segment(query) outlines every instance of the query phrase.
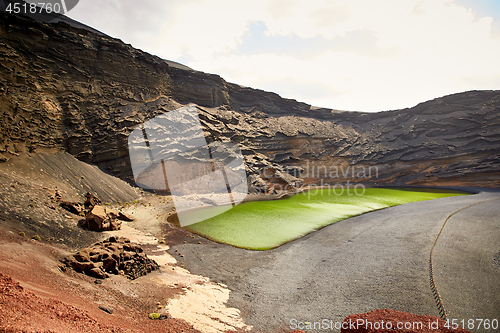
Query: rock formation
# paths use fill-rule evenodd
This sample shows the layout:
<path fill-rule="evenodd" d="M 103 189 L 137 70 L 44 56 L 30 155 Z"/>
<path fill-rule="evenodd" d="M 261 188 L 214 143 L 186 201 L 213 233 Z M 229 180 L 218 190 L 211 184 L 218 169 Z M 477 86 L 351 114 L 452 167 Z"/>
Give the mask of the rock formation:
<path fill-rule="evenodd" d="M 107 278 L 108 274 L 123 275 L 131 279 L 135 279 L 159 268 L 158 264 L 154 260 L 148 259 L 139 245 L 131 243 L 128 239 L 120 237 L 111 237 L 108 239 L 97 243 L 61 260 L 64 265 L 62 268 L 69 267 L 77 272 L 101 279 Z"/>
<path fill-rule="evenodd" d="M 188 103 L 196 103 L 207 140 L 238 143 L 244 155 L 249 181 L 254 190 L 271 192 L 277 188 L 350 181 L 398 185 L 411 184 L 500 186 L 500 91 L 473 91 L 442 97 L 408 109 L 375 113 L 348 112 L 316 107 L 281 97 L 276 94 L 228 83 L 219 76 L 170 65 L 167 61 L 141 51 L 116 39 L 62 22 L 51 24 L 36 21 L 29 18 L 0 13 L 0 112 L 2 120 L 0 131 L 0 160 L 6 160 L 19 153 L 40 151 L 46 148 L 55 148 L 66 151 L 83 161 L 95 164 L 105 171 L 128 181 L 133 180 L 127 145 L 127 137 L 137 126 L 159 114 L 173 110 Z"/>

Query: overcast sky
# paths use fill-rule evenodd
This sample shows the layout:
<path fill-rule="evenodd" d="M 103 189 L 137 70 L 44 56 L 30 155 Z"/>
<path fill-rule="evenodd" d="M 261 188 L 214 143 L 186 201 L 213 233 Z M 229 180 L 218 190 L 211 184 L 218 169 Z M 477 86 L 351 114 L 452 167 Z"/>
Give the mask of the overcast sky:
<path fill-rule="evenodd" d="M 469 90 L 500 89 L 500 0 L 254 0 L 250 1 L 230 0 L 81 0 L 68 16 L 145 51 L 166 59 L 177 61 L 194 69 L 219 75 L 230 82 L 278 93 L 283 97 L 291 98 L 317 106 L 356 111 L 379 111 L 409 107 L 424 101 L 448 94 Z"/>

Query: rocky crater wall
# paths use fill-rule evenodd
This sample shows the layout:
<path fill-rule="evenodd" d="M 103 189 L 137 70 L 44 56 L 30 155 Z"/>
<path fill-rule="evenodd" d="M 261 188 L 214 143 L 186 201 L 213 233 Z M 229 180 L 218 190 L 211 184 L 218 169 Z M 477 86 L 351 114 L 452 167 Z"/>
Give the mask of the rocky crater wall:
<path fill-rule="evenodd" d="M 349 112 L 314 107 L 272 93 L 228 83 L 217 75 L 169 66 L 167 61 L 138 50 L 116 39 L 63 23 L 49 24 L 0 12 L 0 160 L 6 160 L 13 155 L 25 152 L 35 153 L 51 147 L 69 152 L 80 160 L 98 165 L 102 170 L 126 180 L 132 179 L 127 143 L 127 137 L 138 125 L 155 116 L 189 103 L 197 104 L 201 121 L 208 140 L 239 143 L 245 158 L 250 183 L 268 191 L 273 183 L 283 185 L 316 183 L 321 179 L 334 183 L 348 180 L 385 184 L 460 184 L 488 186 L 500 186 L 500 91 L 473 91 L 447 96 L 423 103 L 408 109 L 375 113 Z M 350 172 L 356 168 L 376 167 L 376 174 Z M 263 170 L 271 170 L 271 174 L 263 177 Z"/>

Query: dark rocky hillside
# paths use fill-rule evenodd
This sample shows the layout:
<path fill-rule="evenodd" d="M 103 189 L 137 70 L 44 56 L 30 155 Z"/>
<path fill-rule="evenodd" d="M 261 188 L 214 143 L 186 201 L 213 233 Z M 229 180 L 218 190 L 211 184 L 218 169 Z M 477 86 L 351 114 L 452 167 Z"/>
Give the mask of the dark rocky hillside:
<path fill-rule="evenodd" d="M 132 178 L 126 138 L 136 126 L 157 115 L 190 103 L 196 104 L 207 136 L 212 140 L 238 143 L 244 154 L 253 187 L 270 190 L 276 185 L 335 183 L 349 181 L 382 184 L 469 185 L 495 187 L 500 185 L 500 91 L 473 91 L 447 96 L 423 103 L 408 109 L 374 113 L 347 112 L 315 107 L 271 93 L 229 83 L 216 75 L 170 66 L 168 62 L 104 35 L 71 26 L 63 22 L 49 24 L 0 12 L 0 159 L 5 161 L 14 155 L 27 152 L 34 153 L 50 148 L 58 148 L 125 180 Z"/>

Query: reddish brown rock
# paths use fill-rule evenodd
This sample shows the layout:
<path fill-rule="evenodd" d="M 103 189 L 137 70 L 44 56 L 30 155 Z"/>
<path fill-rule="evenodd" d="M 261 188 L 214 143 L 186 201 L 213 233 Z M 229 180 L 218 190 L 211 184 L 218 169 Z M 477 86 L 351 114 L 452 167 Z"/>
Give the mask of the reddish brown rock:
<path fill-rule="evenodd" d="M 332 182 L 358 181 L 398 185 L 411 184 L 470 184 L 474 186 L 499 187 L 500 175 L 498 171 L 500 145 L 498 108 L 500 104 L 500 91 L 472 91 L 446 96 L 405 109 L 382 112 L 346 112 L 333 109 L 319 108 L 291 99 L 285 99 L 274 93 L 257 90 L 227 82 L 219 76 L 176 66 L 162 59 L 143 52 L 110 37 L 74 28 L 66 24 L 50 25 L 3 12 L 0 18 L 2 42 L 2 56 L 9 65 L 0 66 L 1 87 L 2 125 L 0 129 L 0 161 L 8 159 L 22 150 L 35 151 L 42 147 L 62 149 L 84 161 L 96 163 L 99 168 L 129 181 L 133 180 L 126 135 L 144 121 L 188 103 L 197 103 L 201 123 L 206 133 L 238 144 L 245 153 L 245 163 L 252 191 L 265 191 L 272 186 L 294 185 L 297 181 L 315 185 L 328 174 L 305 172 L 301 178 L 296 178 L 301 171 L 319 170 L 344 163 L 361 168 L 376 167 L 377 171 L 369 174 L 359 173 L 333 177 Z M 265 181 L 260 177 L 268 166 L 277 172 Z M 95 61 L 96 51 L 100 61 Z"/>
<path fill-rule="evenodd" d="M 392 331 L 396 332 L 415 333 L 463 333 L 470 332 L 459 327 L 454 330 L 449 322 L 450 327 L 445 327 L 447 322 L 439 317 L 424 315 L 420 315 L 399 311 L 384 309 L 378 309 L 366 313 L 350 315 L 343 320 L 341 333 L 378 333 Z"/>
<path fill-rule="evenodd" d="M 65 262 L 68 267 L 70 267 L 77 272 L 82 273 L 84 273 L 97 267 L 96 266 L 93 262 L 81 262 L 75 259 L 76 258 L 72 256 L 67 258 L 66 262 Z"/>
<path fill-rule="evenodd" d="M 107 278 L 108 274 L 123 275 L 131 279 L 137 278 L 159 268 L 158 264 L 147 257 L 143 250 L 139 245 L 131 243 L 128 239 L 120 237 L 110 237 L 109 239 L 95 244 L 61 260 L 66 265 L 63 267 L 69 267 L 77 272 L 101 279 Z"/>
<path fill-rule="evenodd" d="M 122 222 L 123 221 L 117 220 L 118 212 L 110 209 L 99 205 L 92 208 L 92 210 L 88 212 L 85 221 L 83 222 L 83 226 L 91 230 L 98 231 L 120 230 Z"/>

